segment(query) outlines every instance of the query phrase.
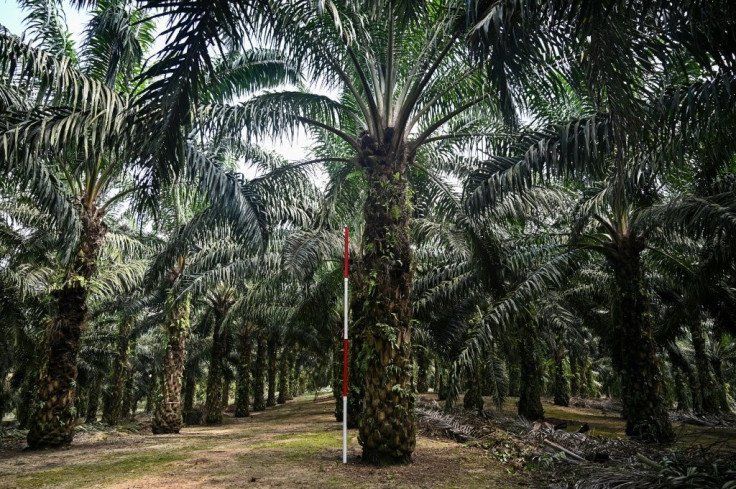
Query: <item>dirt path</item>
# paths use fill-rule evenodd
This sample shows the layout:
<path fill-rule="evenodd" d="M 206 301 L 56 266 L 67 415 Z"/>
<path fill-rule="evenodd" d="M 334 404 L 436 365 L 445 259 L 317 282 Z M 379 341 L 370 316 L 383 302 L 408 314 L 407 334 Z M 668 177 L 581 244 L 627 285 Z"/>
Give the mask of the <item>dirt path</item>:
<path fill-rule="evenodd" d="M 317 400 L 302 398 L 243 419 L 227 418 L 221 427 L 187 427 L 178 435 L 139 435 L 120 433 L 99 433 L 80 436 L 69 450 L 36 452 L 0 452 L 0 488 L 52 487 L 57 488 L 105 488 L 128 489 L 218 487 L 271 487 L 428 488 L 432 487 L 483 488 L 526 487 L 524 475 L 509 475 L 502 465 L 476 448 L 468 448 L 448 440 L 419 437 L 413 464 L 408 466 L 377 468 L 359 463 L 360 448 L 354 431 L 350 432 L 349 465 L 341 464 L 341 425 L 334 421 L 332 397 Z"/>

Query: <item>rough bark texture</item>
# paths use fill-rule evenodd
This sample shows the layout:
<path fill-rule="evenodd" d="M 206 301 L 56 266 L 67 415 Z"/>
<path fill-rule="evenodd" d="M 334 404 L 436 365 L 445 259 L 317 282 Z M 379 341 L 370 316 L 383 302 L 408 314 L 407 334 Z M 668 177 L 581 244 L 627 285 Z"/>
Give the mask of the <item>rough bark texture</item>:
<path fill-rule="evenodd" d="M 215 307 L 214 314 L 215 319 L 213 333 L 212 345 L 210 353 L 209 371 L 207 380 L 207 384 L 205 410 L 205 420 L 207 424 L 221 424 L 223 417 L 223 366 L 225 350 L 225 335 L 222 329 L 223 323 L 227 310 L 221 308 Z"/>
<path fill-rule="evenodd" d="M 118 326 L 117 351 L 117 356 L 115 359 L 108 397 L 102 417 L 102 422 L 111 426 L 117 424 L 122 415 L 124 387 L 128 376 L 128 364 L 130 336 L 134 322 L 133 316 L 128 316 L 121 321 Z"/>
<path fill-rule="evenodd" d="M 569 356 L 571 374 L 570 381 L 570 391 L 571 395 L 575 397 L 579 396 L 580 390 L 580 374 L 578 366 L 578 358 L 572 350 Z"/>
<path fill-rule="evenodd" d="M 97 270 L 97 256 L 105 234 L 105 228 L 100 214 L 93 208 L 84 210 L 81 217 L 82 225 L 81 247 L 75 259 L 72 267 L 67 273 L 62 287 L 52 293 L 56 303 L 56 313 L 49 325 L 46 335 L 45 352 L 39 379 L 35 413 L 31 416 L 30 428 L 27 438 L 29 448 L 34 449 L 65 446 L 71 444 L 77 419 L 77 413 L 74 407 L 74 401 L 77 373 L 77 362 L 82 331 L 86 329 L 88 317 L 87 300 L 88 291 L 87 284 Z"/>
<path fill-rule="evenodd" d="M 276 384 L 277 370 L 278 344 L 276 338 L 269 338 L 267 345 L 268 361 L 268 392 L 266 404 L 267 407 L 271 407 L 276 406 Z"/>
<path fill-rule="evenodd" d="M 148 414 L 152 414 L 155 407 L 155 403 L 156 395 L 158 388 L 159 380 L 157 376 L 151 374 L 150 381 L 149 379 L 148 386 L 146 395 L 145 412 Z"/>
<path fill-rule="evenodd" d="M 193 364 L 196 362 L 187 362 L 185 367 L 183 376 L 184 378 L 184 383 L 182 391 L 182 395 L 183 399 L 182 404 L 182 411 L 184 419 L 191 419 L 194 409 L 194 400 L 196 392 L 196 388 L 197 378 L 195 370 L 197 367 Z"/>
<path fill-rule="evenodd" d="M 470 410 L 476 410 L 479 412 L 483 412 L 484 402 L 482 395 L 482 386 L 481 375 L 479 369 L 474 369 L 469 373 L 467 381 L 467 390 L 463 400 L 463 408 Z"/>
<path fill-rule="evenodd" d="M 648 442 L 670 442 L 674 437 L 665 403 L 665 386 L 657 357 L 653 334 L 649 300 L 645 291 L 644 278 L 640 260 L 640 254 L 645 245 L 632 237 L 624 237 L 617 248 L 615 255 L 608 255 L 609 261 L 613 267 L 619 295 L 619 311 L 621 315 L 621 362 L 623 414 L 627 421 L 626 434 Z"/>
<path fill-rule="evenodd" d="M 720 407 L 722 412 L 730 413 L 730 409 L 728 401 L 727 386 L 723 374 L 723 369 L 722 360 L 713 356 L 711 359 L 711 364 L 713 367 L 715 382 L 714 384 L 715 388 L 715 394 L 717 402 Z"/>
<path fill-rule="evenodd" d="M 250 325 L 245 325 L 238 333 L 239 362 L 237 368 L 235 411 L 235 417 L 246 417 L 250 415 L 249 405 L 250 401 L 251 368 L 252 344 L 252 333 Z"/>
<path fill-rule="evenodd" d="M 182 376 L 186 359 L 186 343 L 190 330 L 190 310 L 189 297 L 175 304 L 171 298 L 167 301 L 167 318 L 164 326 L 167 339 L 167 345 L 164 362 L 161 386 L 161 394 L 157 399 L 152 420 L 152 430 L 154 434 L 173 433 L 178 433 L 182 425 L 182 408 L 181 404 Z"/>
<path fill-rule="evenodd" d="M 225 345 L 222 362 L 223 374 L 222 400 L 223 410 L 227 410 L 229 405 L 231 386 L 235 379 L 234 373 L 230 367 L 228 362 L 233 345 L 233 339 L 231 334 L 226 334 L 224 340 Z"/>
<path fill-rule="evenodd" d="M 542 380 L 542 367 L 536 347 L 535 342 L 536 334 L 532 325 L 527 322 L 522 328 L 519 346 L 520 360 L 520 378 L 518 412 L 519 416 L 532 420 L 544 419 L 544 410 L 541 402 Z"/>
<path fill-rule="evenodd" d="M 297 356 L 296 351 L 292 356 L 289 368 L 289 379 L 288 396 L 287 400 L 293 400 L 295 396 L 302 395 L 298 383 L 299 374 L 299 370 L 297 366 Z"/>
<path fill-rule="evenodd" d="M 716 396 L 717 391 L 714 380 L 711 374 L 710 363 L 706 349 L 705 336 L 703 329 L 702 324 L 698 319 L 690 320 L 689 326 L 693 345 L 695 361 L 695 366 L 698 378 L 698 401 L 695 403 L 700 413 L 719 413 L 721 410 Z"/>
<path fill-rule="evenodd" d="M 122 400 L 121 415 L 121 419 L 128 419 L 135 414 L 138 400 L 135 390 L 134 373 L 131 368 L 128 373 L 124 388 L 124 392 Z M 135 341 L 131 346 L 131 351 L 135 351 Z"/>
<path fill-rule="evenodd" d="M 99 410 L 99 403 L 102 392 L 102 382 L 99 376 L 96 375 L 93 380 L 89 390 L 85 423 L 93 423 L 97 421 L 97 413 Z"/>
<path fill-rule="evenodd" d="M 410 391 L 411 365 L 411 313 L 409 300 L 412 289 L 412 253 L 408 234 L 410 208 L 407 197 L 407 180 L 409 157 L 403 144 L 393 145 L 394 128 L 386 128 L 381 141 L 377 141 L 367 134 L 361 136 L 361 165 L 366 168 L 368 192 L 364 208 L 365 225 L 363 235 L 364 295 L 363 316 L 365 320 L 362 339 L 366 353 L 365 392 L 364 408 L 360 422 L 359 441 L 363 448 L 363 459 L 371 463 L 410 463 L 416 440 L 416 426 L 414 414 L 414 397 Z"/>
<path fill-rule="evenodd" d="M 264 374 L 266 359 L 267 339 L 262 335 L 257 339 L 256 358 L 253 370 L 253 411 L 264 411 L 266 408 L 264 396 Z"/>
<path fill-rule="evenodd" d="M 288 378 L 289 356 L 287 352 L 287 348 L 285 346 L 282 350 L 279 361 L 279 394 L 277 400 L 277 404 L 285 404 L 288 396 Z"/>
<path fill-rule="evenodd" d="M 565 373 L 564 362 L 566 354 L 565 350 L 560 345 L 554 352 L 555 365 L 554 378 L 554 404 L 560 406 L 569 406 L 570 396 L 570 384 Z M 558 343 L 561 343 L 561 339 L 558 337 Z"/>
<path fill-rule="evenodd" d="M 417 365 L 417 393 L 427 393 L 429 389 L 428 379 L 429 363 L 429 358 L 424 348 L 415 348 Z"/>

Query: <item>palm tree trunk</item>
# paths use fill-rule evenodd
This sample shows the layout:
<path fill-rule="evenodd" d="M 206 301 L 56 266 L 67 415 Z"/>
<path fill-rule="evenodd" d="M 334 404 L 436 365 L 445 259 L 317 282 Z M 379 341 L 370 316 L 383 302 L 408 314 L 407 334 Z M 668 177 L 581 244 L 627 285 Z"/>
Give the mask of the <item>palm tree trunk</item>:
<path fill-rule="evenodd" d="M 182 425 L 181 382 L 186 359 L 186 343 L 190 330 L 190 300 L 188 296 L 178 304 L 173 303 L 173 296 L 167 302 L 167 319 L 164 326 L 168 341 L 165 355 L 161 387 L 161 396 L 157 399 L 152 420 L 152 430 L 154 434 L 173 433 L 178 433 Z"/>
<path fill-rule="evenodd" d="M 714 378 L 715 396 L 720 407 L 721 412 L 727 413 L 731 412 L 728 400 L 727 386 L 723 374 L 723 369 L 722 360 L 713 356 L 711 358 L 711 365 L 713 366 Z"/>
<path fill-rule="evenodd" d="M 223 365 L 225 346 L 224 342 L 225 334 L 221 331 L 226 312 L 215 307 L 214 316 L 215 318 L 207 382 L 205 417 L 206 424 L 221 424 L 223 415 Z"/>
<path fill-rule="evenodd" d="M 246 417 L 250 415 L 249 407 L 250 399 L 251 369 L 252 346 L 251 329 L 250 325 L 246 325 L 238 332 L 239 346 L 239 358 L 237 376 L 235 407 L 235 417 Z"/>
<path fill-rule="evenodd" d="M 187 420 L 194 419 L 190 416 L 194 415 L 194 400 L 196 392 L 197 377 L 195 370 L 197 369 L 196 362 L 188 362 L 185 366 L 183 375 L 182 402 L 182 414 L 184 419 Z M 196 424 L 202 423 L 200 417 L 196 422 Z"/>
<path fill-rule="evenodd" d="M 115 360 L 111 382 L 110 391 L 107 402 L 103 411 L 102 420 L 104 423 L 111 426 L 117 424 L 122 414 L 122 408 L 124 388 L 128 374 L 128 363 L 130 336 L 134 322 L 133 316 L 127 316 L 119 324 L 118 328 L 117 349 L 117 356 Z"/>
<path fill-rule="evenodd" d="M 265 371 L 267 341 L 264 335 L 261 334 L 257 340 L 256 357 L 253 373 L 253 386 L 254 392 L 253 411 L 264 411 L 266 408 L 264 396 L 264 369 Z"/>
<path fill-rule="evenodd" d="M 285 347 L 282 350 L 279 365 L 279 394 L 277 400 L 277 404 L 285 404 L 288 396 L 288 378 L 289 356 Z"/>
<path fill-rule="evenodd" d="M 429 360 L 425 348 L 420 348 L 415 350 L 417 359 L 417 392 L 422 394 L 428 392 L 429 388 L 428 380 Z"/>
<path fill-rule="evenodd" d="M 536 334 L 533 325 L 527 322 L 522 327 L 520 332 L 522 336 L 519 343 L 520 365 L 520 378 L 518 411 L 518 415 L 527 419 L 532 420 L 544 419 L 544 410 L 541 402 L 542 380 L 542 368 L 536 348 L 535 340 Z"/>
<path fill-rule="evenodd" d="M 361 145 L 366 148 L 360 162 L 366 169 L 368 193 L 364 207 L 363 260 L 365 272 L 363 292 L 365 299 L 362 314 L 364 323 L 362 339 L 367 352 L 365 378 L 365 404 L 360 423 L 359 440 L 363 448 L 363 459 L 371 463 L 409 463 L 416 444 L 416 425 L 414 415 L 414 398 L 409 386 L 411 375 L 411 311 L 409 300 L 412 289 L 412 254 L 409 237 L 409 208 L 407 191 L 408 157 L 402 144 L 396 154 L 390 148 L 394 130 L 387 127 L 382 142 L 375 141 L 368 134 L 361 137 Z"/>
<path fill-rule="evenodd" d="M 234 381 L 234 375 L 228 364 L 228 361 L 232 347 L 232 335 L 228 332 L 225 336 L 223 341 L 225 346 L 224 349 L 222 362 L 223 376 L 222 399 L 223 411 L 227 410 L 229 405 L 231 383 Z"/>
<path fill-rule="evenodd" d="M 297 368 L 297 356 L 295 352 L 291 357 L 290 362 L 288 374 L 289 378 L 288 383 L 288 395 L 287 400 L 293 400 L 295 396 L 300 395 L 298 383 L 299 370 Z"/>
<path fill-rule="evenodd" d="M 701 413 L 719 413 L 720 411 L 716 397 L 716 387 L 711 372 L 709 359 L 706 351 L 705 334 L 701 323 L 697 317 L 689 322 L 689 327 L 692 339 L 695 361 L 695 365 L 698 377 L 698 394 L 699 402 L 696 403 Z"/>
<path fill-rule="evenodd" d="M 665 402 L 665 387 L 656 352 L 649 301 L 645 289 L 643 271 L 641 267 L 640 254 L 645 247 L 633 238 L 628 238 L 617 247 L 617 257 L 608 257 L 614 269 L 619 298 L 619 311 L 621 315 L 621 344 L 622 394 L 623 414 L 627 421 L 626 434 L 650 442 L 670 442 L 674 437 Z"/>
<path fill-rule="evenodd" d="M 266 405 L 268 407 L 276 406 L 276 384 L 277 370 L 278 348 L 278 344 L 276 338 L 270 337 L 267 344 L 268 358 L 268 393 Z"/>
<path fill-rule="evenodd" d="M 127 377 L 124 388 L 124 393 L 122 398 L 121 415 L 121 419 L 128 419 L 135 416 L 138 401 L 135 390 L 134 373 L 132 368 L 130 368 L 127 373 Z M 133 353 L 135 350 L 135 343 L 133 343 L 130 349 Z"/>
<path fill-rule="evenodd" d="M 30 449 L 67 446 L 72 442 L 78 414 L 74 408 L 74 401 L 77 373 L 77 362 L 82 331 L 86 329 L 88 318 L 87 298 L 89 281 L 95 274 L 97 267 L 97 256 L 105 235 L 105 228 L 101 217 L 94 208 L 84 210 L 81 216 L 82 225 L 81 248 L 76 257 L 72 267 L 66 275 L 63 286 L 52 293 L 57 305 L 56 315 L 50 323 L 47 331 L 43 365 L 40 372 L 35 412 L 32 416 L 27 441 Z"/>
<path fill-rule="evenodd" d="M 102 382 L 99 375 L 95 375 L 89 390 L 86 416 L 85 423 L 95 423 L 97 420 L 97 413 L 99 409 L 99 402 L 102 391 Z"/>
<path fill-rule="evenodd" d="M 554 352 L 555 360 L 554 385 L 554 404 L 560 406 L 569 406 L 570 396 L 570 384 L 565 373 L 564 363 L 565 355 L 565 351 L 561 348 Z"/>
<path fill-rule="evenodd" d="M 467 390 L 463 400 L 463 408 L 470 410 L 474 409 L 481 413 L 483 412 L 484 402 L 482 395 L 481 375 L 479 369 L 476 368 L 469 372 L 467 380 Z"/>
<path fill-rule="evenodd" d="M 435 357 L 434 364 L 434 368 L 433 387 L 434 393 L 439 393 L 440 389 L 441 381 L 441 374 L 438 360 Z"/>

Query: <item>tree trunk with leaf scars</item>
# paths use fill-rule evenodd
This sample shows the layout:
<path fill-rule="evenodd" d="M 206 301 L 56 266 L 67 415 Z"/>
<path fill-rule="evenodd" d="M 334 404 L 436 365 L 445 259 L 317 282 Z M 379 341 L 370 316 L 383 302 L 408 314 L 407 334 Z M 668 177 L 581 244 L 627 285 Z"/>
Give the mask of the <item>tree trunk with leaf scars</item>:
<path fill-rule="evenodd" d="M 696 403 L 700 411 L 704 413 L 717 413 L 721 412 L 721 407 L 718 402 L 717 395 L 717 390 L 713 376 L 711 374 L 710 363 L 706 349 L 705 333 L 698 317 L 690 321 L 689 326 L 692 339 L 696 369 L 698 378 L 698 389 L 697 394 L 699 402 Z"/>
<path fill-rule="evenodd" d="M 251 325 L 247 324 L 237 333 L 238 341 L 239 357 L 237 369 L 236 389 L 235 410 L 235 417 L 246 417 L 250 415 L 250 409 L 249 405 L 250 401 L 251 373 L 252 341 L 252 329 Z"/>
<path fill-rule="evenodd" d="M 482 395 L 482 373 L 480 368 L 473 368 L 468 371 L 468 375 L 466 380 L 467 390 L 463 399 L 463 408 L 470 410 L 475 410 L 480 413 L 483 413 L 484 401 Z"/>
<path fill-rule="evenodd" d="M 364 407 L 360 421 L 359 440 L 363 448 L 363 459 L 371 463 L 410 463 L 416 440 L 416 425 L 414 415 L 414 398 L 409 385 L 411 374 L 411 311 L 409 300 L 412 289 L 412 254 L 408 232 L 410 211 L 407 189 L 409 158 L 405 145 L 401 144 L 392 150 L 393 128 L 386 128 L 381 141 L 377 141 L 365 133 L 361 138 L 362 154 L 359 162 L 366 170 L 368 193 L 364 207 L 365 225 L 363 235 L 363 267 L 364 324 L 362 338 L 366 354 L 365 389 Z"/>
<path fill-rule="evenodd" d="M 554 396 L 554 404 L 560 406 L 568 406 L 570 401 L 571 389 L 570 383 L 567 378 L 565 371 L 564 361 L 566 356 L 566 352 L 562 344 L 562 339 L 559 334 L 556 340 L 557 344 L 553 353 L 554 357 L 554 378 L 553 382 Z"/>
<path fill-rule="evenodd" d="M 288 396 L 288 378 L 289 356 L 286 346 L 282 350 L 279 362 L 279 394 L 277 400 L 277 404 L 285 404 Z"/>
<path fill-rule="evenodd" d="M 222 329 L 225 316 L 227 311 L 222 308 L 214 307 L 214 324 L 212 344 L 210 355 L 209 369 L 207 381 L 205 416 L 205 420 L 207 424 L 221 424 L 223 417 L 223 366 L 225 350 L 225 335 Z"/>
<path fill-rule="evenodd" d="M 675 438 L 664 401 L 665 397 L 665 386 L 656 352 L 649 300 L 646 292 L 640 254 L 645 249 L 645 243 L 633 236 L 623 236 L 613 251 L 607 257 L 614 270 L 619 299 L 619 312 L 621 316 L 621 362 L 623 414 L 627 422 L 626 434 L 648 442 L 669 442 Z"/>
<path fill-rule="evenodd" d="M 181 381 L 186 359 L 186 344 L 190 331 L 190 300 L 188 296 L 176 304 L 173 297 L 169 297 L 166 304 L 167 316 L 164 326 L 167 342 L 161 382 L 161 394 L 156 400 L 152 422 L 152 430 L 154 434 L 178 433 L 182 425 L 182 408 L 181 397 L 182 385 Z"/>
<path fill-rule="evenodd" d="M 105 424 L 112 425 L 117 424 L 122 414 L 124 387 L 129 374 L 128 369 L 128 363 L 130 336 L 134 323 L 134 319 L 131 315 L 123 319 L 119 324 L 118 328 L 117 349 L 117 355 L 113 369 L 109 397 L 107 402 L 103 411 L 102 420 Z"/>
<path fill-rule="evenodd" d="M 257 340 L 256 355 L 255 363 L 253 369 L 253 395 L 254 399 L 253 404 L 253 411 L 264 411 L 266 407 L 264 396 L 264 375 L 266 360 L 267 340 L 264 335 L 261 334 Z"/>
<path fill-rule="evenodd" d="M 520 369 L 520 391 L 519 396 L 518 415 L 530 420 L 544 419 L 544 410 L 541 402 L 542 380 L 542 367 L 537 350 L 535 341 L 536 335 L 534 325 L 527 321 L 522 327 L 520 333 L 522 336 L 519 341 Z"/>
<path fill-rule="evenodd" d="M 95 376 L 89 389 L 87 409 L 85 423 L 93 423 L 97 421 L 97 413 L 99 409 L 99 403 L 102 392 L 102 382 L 99 376 Z"/>
<path fill-rule="evenodd" d="M 276 338 L 270 337 L 267 344 L 268 362 L 267 376 L 268 378 L 268 392 L 266 406 L 271 407 L 276 406 L 276 386 L 277 370 L 278 348 L 278 343 Z"/>
<path fill-rule="evenodd" d="M 97 268 L 97 257 L 105 235 L 105 227 L 102 221 L 102 215 L 94 208 L 84 208 L 81 216 L 82 228 L 80 249 L 75 258 L 71 269 L 67 272 L 62 287 L 51 294 L 56 301 L 56 313 L 49 325 L 46 335 L 45 353 L 39 378 L 35 412 L 32 415 L 27 440 L 29 448 L 34 449 L 68 446 L 73 439 L 77 416 L 74 404 L 77 374 L 77 363 L 82 331 L 87 328 L 88 314 L 87 298 L 89 281 L 95 275 Z"/>
<path fill-rule="evenodd" d="M 428 380 L 429 376 L 429 358 L 425 349 L 423 348 L 418 348 L 414 351 L 416 352 L 417 374 L 417 392 L 421 394 L 428 392 L 429 388 Z"/>

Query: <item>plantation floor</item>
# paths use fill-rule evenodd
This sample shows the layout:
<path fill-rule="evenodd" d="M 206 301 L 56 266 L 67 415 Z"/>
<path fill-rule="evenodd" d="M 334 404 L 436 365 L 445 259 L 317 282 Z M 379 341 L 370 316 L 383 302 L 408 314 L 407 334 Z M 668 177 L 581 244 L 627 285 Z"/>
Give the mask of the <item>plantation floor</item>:
<path fill-rule="evenodd" d="M 71 448 L 64 450 L 33 452 L 10 451 L 0 452 L 0 488 L 106 488 L 125 489 L 223 487 L 326 487 L 429 488 L 433 487 L 484 488 L 524 487 L 531 485 L 528 474 L 509 474 L 503 465 L 478 448 L 469 448 L 452 441 L 418 437 L 413 465 L 379 468 L 359 463 L 360 448 L 354 431 L 350 432 L 349 463 L 346 467 L 341 463 L 341 425 L 334 420 L 332 398 L 302 398 L 243 419 L 226 417 L 224 425 L 215 427 L 187 427 L 178 435 L 149 435 L 120 433 L 89 433 L 78 436 Z"/>

